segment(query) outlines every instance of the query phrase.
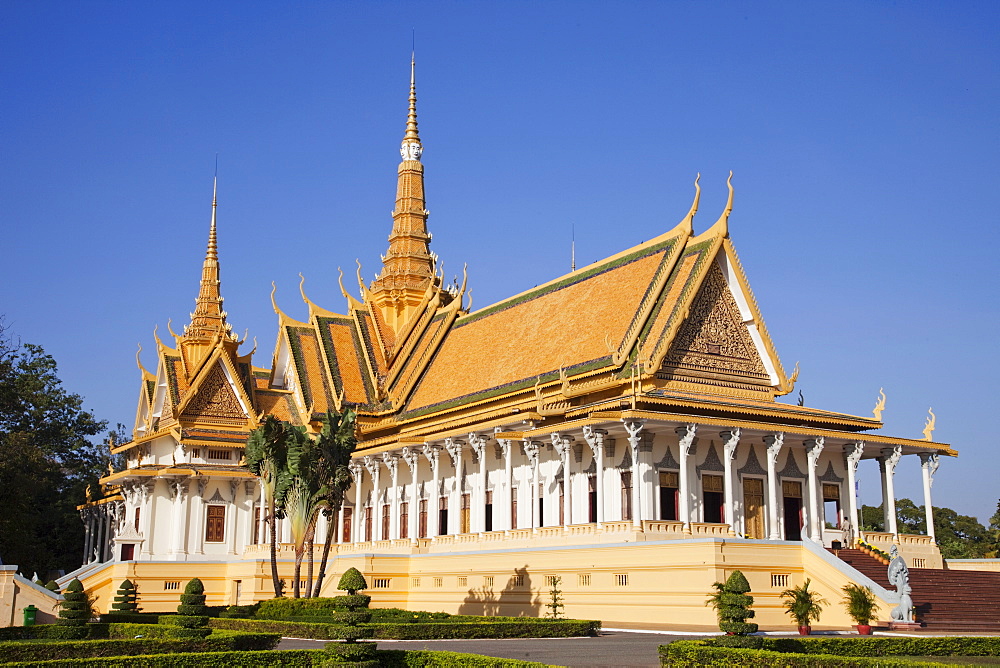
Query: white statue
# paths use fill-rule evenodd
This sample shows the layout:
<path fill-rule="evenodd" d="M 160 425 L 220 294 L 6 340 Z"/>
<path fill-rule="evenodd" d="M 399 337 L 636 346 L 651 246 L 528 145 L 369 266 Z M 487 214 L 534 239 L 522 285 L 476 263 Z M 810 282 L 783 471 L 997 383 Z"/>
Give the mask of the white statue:
<path fill-rule="evenodd" d="M 899 599 L 899 605 L 891 610 L 892 621 L 913 623 L 913 602 L 911 596 L 912 589 L 909 582 L 908 569 L 903 558 L 899 553 L 897 546 L 893 545 L 890 552 L 891 559 L 887 573 L 890 584 L 895 585 Z"/>

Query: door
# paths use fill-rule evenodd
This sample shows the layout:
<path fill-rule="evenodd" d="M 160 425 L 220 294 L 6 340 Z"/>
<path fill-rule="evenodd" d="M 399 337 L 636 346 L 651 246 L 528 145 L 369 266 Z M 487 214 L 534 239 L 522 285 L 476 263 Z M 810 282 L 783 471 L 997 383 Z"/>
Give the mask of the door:
<path fill-rule="evenodd" d="M 660 512 L 659 519 L 664 520 L 678 520 L 679 485 L 678 478 L 678 473 L 662 471 L 659 474 L 659 508 Z"/>
<path fill-rule="evenodd" d="M 348 507 L 343 509 L 342 543 L 347 543 L 352 542 L 352 524 L 353 508 Z"/>
<path fill-rule="evenodd" d="M 783 495 L 783 525 L 786 540 L 801 541 L 802 517 L 802 484 L 797 481 L 782 481 Z"/>
<path fill-rule="evenodd" d="M 744 501 L 744 535 L 748 538 L 765 539 L 764 504 L 764 487 L 763 480 L 755 478 L 747 478 L 743 479 Z"/>
<path fill-rule="evenodd" d="M 466 493 L 461 495 L 460 529 L 459 530 L 460 533 L 469 533 L 470 529 L 470 494 Z"/>

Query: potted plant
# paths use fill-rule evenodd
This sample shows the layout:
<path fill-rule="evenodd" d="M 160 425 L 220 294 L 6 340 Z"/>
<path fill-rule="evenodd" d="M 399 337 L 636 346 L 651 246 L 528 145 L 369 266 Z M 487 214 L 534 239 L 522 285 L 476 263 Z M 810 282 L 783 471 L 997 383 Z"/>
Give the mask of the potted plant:
<path fill-rule="evenodd" d="M 853 583 L 843 587 L 844 596 L 843 601 L 849 615 L 856 623 L 856 629 L 860 635 L 872 635 L 871 621 L 879 611 L 879 606 L 872 590 L 868 587 Z"/>
<path fill-rule="evenodd" d="M 827 603 L 818 593 L 809 590 L 811 579 L 806 579 L 804 584 L 787 589 L 781 593 L 782 603 L 789 615 L 796 621 L 800 635 L 811 635 L 811 622 L 819 620 L 823 605 Z"/>

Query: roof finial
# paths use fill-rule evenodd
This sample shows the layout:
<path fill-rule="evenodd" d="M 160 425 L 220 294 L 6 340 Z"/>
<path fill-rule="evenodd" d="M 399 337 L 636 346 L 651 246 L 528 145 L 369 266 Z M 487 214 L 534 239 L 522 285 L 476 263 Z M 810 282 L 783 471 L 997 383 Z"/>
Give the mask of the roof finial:
<path fill-rule="evenodd" d="M 209 237 L 206 258 L 218 260 L 217 245 L 217 229 L 216 225 L 217 197 L 217 165 L 216 167 L 216 174 L 213 179 L 213 194 L 211 220 Z"/>
<path fill-rule="evenodd" d="M 414 160 L 419 161 L 422 151 L 422 146 L 419 139 L 416 108 L 415 67 L 415 51 L 411 55 L 411 75 L 409 99 L 409 107 L 405 134 L 402 142 L 400 151 L 403 160 Z"/>

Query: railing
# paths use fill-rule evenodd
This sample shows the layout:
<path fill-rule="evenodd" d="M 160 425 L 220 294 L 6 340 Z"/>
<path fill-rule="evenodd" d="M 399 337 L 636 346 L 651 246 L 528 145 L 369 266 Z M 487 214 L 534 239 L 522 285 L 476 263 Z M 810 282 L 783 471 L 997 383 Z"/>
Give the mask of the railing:
<path fill-rule="evenodd" d="M 925 535 L 907 534 L 899 534 L 898 538 L 901 545 L 914 545 L 912 546 L 922 545 L 931 546 L 934 542 L 930 536 Z"/>
<path fill-rule="evenodd" d="M 714 523 L 690 523 L 691 533 L 696 536 L 726 536 L 730 535 L 730 527 L 728 524 Z"/>

